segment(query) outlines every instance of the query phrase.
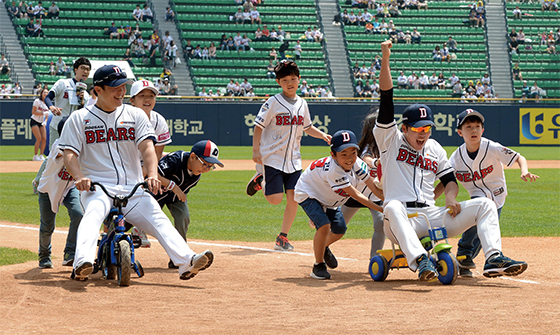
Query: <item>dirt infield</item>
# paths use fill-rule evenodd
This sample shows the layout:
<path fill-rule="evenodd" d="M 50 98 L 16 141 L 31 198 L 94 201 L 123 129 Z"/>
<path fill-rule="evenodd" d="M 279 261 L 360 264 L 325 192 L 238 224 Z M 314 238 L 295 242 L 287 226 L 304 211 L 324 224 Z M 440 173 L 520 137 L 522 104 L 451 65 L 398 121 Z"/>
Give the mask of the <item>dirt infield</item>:
<path fill-rule="evenodd" d="M 530 266 L 522 276 L 490 279 L 481 276 L 483 261 L 481 256 L 475 260 L 478 266 L 473 279 L 458 279 L 454 285 L 444 286 L 438 283 L 418 283 L 416 274 L 407 269 L 392 270 L 386 282 L 373 282 L 367 273 L 369 246 L 368 240 L 341 240 L 331 248 L 339 258 L 339 268 L 330 271 L 334 279 L 326 281 L 313 280 L 309 275 L 313 261 L 312 241 L 294 242 L 297 253 L 273 252 L 271 243 L 224 242 L 220 241 L 189 241 L 191 247 L 198 252 L 209 249 L 215 253 L 215 263 L 190 281 L 180 281 L 176 270 L 167 269 L 168 258 L 160 245 L 154 240 L 151 248 L 137 250 L 136 256 L 142 263 L 146 273 L 143 278 L 133 277 L 130 287 L 118 287 L 115 281 L 102 280 L 98 273 L 85 283 L 69 280 L 70 268 L 60 266 L 66 234 L 62 228 L 53 235 L 54 269 L 39 270 L 36 261 L 0 267 L 0 334 L 84 334 L 89 333 L 182 334 L 186 333 L 209 334 L 318 334 L 557 334 L 560 327 L 560 274 L 555 256 L 549 252 L 559 250 L 560 238 L 503 238 L 504 251 L 513 258 L 526 260 Z M 0 221 L 0 245 L 37 251 L 38 227 Z"/>
<path fill-rule="evenodd" d="M 28 161 L 0 161 L 0 173 L 27 172 L 37 172 L 42 162 Z M 219 168 L 215 171 L 242 170 L 254 170 L 256 164 L 250 160 L 220 160 L 224 163 L 224 168 Z M 541 168 L 560 168 L 560 160 L 536 160 L 534 161 L 529 161 L 528 165 L 530 169 Z M 313 161 L 309 160 L 303 160 L 302 167 L 306 167 Z M 516 164 L 513 168 L 518 168 Z"/>

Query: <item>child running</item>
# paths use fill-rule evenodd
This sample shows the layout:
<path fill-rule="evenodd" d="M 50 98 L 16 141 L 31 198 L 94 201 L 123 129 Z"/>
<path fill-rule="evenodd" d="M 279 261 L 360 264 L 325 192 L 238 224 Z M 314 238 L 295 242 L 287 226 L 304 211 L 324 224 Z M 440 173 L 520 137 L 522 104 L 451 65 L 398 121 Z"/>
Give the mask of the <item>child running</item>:
<path fill-rule="evenodd" d="M 374 112 L 367 115 L 363 121 L 362 138 L 358 144 L 360 157 L 368 166 L 371 178 L 376 178 L 379 161 L 379 150 L 372 132 L 377 119 L 378 112 Z M 383 249 L 385 239 L 385 235 L 383 231 L 383 217 L 382 213 L 374 209 L 370 209 L 373 221 L 374 232 L 371 240 L 370 259 L 377 254 L 377 250 Z M 347 225 L 360 208 L 365 208 L 365 206 L 353 198 L 350 198 L 345 204 L 340 207 L 345 221 Z M 370 200 L 379 206 L 383 206 L 383 201 L 370 190 L 368 188 L 366 184 L 360 181 L 356 188 Z"/>
<path fill-rule="evenodd" d="M 372 210 L 382 211 L 382 207 L 374 203 L 361 193 L 356 187 L 362 182 L 366 184 L 370 191 L 382 196 L 380 190 L 376 188 L 369 173 L 367 164 L 357 157 L 359 148 L 355 134 L 349 130 L 339 130 L 333 136 L 331 142 L 331 155 L 313 162 L 303 173 L 296 186 L 295 193 L 295 199 L 303 209 L 316 227 L 316 231 L 313 242 L 315 261 L 311 275 L 315 279 L 330 279 L 331 275 L 327 270 L 327 266 L 334 269 L 338 266 L 338 261 L 329 249 L 330 245 L 343 237 L 347 228 L 340 207 L 351 197 Z"/>
<path fill-rule="evenodd" d="M 302 166 L 300 150 L 300 142 L 304 131 L 310 136 L 321 139 L 330 144 L 331 136 L 321 131 L 312 125 L 309 110 L 306 101 L 296 95 L 301 77 L 297 64 L 292 61 L 282 61 L 275 66 L 276 81 L 282 89 L 282 92 L 268 99 L 262 106 L 256 118 L 253 139 L 253 160 L 257 165 L 257 171 L 247 186 L 246 191 L 249 196 L 253 196 L 258 190 L 263 189 L 265 197 L 270 204 L 277 205 L 281 203 L 285 192 L 287 201 L 284 213 L 281 231 L 276 239 L 275 250 L 289 251 L 294 249 L 287 237 L 297 212 L 298 205 L 294 199 L 294 188 L 301 174 Z"/>

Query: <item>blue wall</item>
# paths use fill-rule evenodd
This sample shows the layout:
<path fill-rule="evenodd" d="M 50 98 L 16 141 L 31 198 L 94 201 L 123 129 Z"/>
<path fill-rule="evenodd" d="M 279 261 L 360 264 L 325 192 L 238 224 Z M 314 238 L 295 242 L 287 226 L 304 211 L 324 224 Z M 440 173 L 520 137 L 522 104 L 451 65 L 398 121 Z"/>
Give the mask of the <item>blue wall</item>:
<path fill-rule="evenodd" d="M 435 104 L 430 106 L 434 114 L 437 127 L 431 136 L 445 146 L 457 146 L 463 143 L 462 139 L 455 133 L 456 115 L 468 107 L 477 110 L 485 116 L 485 136 L 508 146 L 515 146 L 528 144 L 549 145 L 559 145 L 558 135 L 560 128 L 560 108 L 556 107 L 536 105 L 468 104 L 451 105 Z M 253 122 L 262 102 L 230 102 L 226 103 L 210 102 L 158 102 L 155 109 L 168 120 L 174 145 L 191 145 L 200 139 L 211 139 L 219 145 L 251 146 L 252 140 Z M 309 106 L 314 125 L 331 134 L 340 129 L 351 129 L 359 136 L 361 132 L 361 121 L 372 106 L 365 104 L 330 103 L 318 103 L 310 102 Z M 32 145 L 34 141 L 29 125 L 32 101 L 0 100 L 0 145 Z M 324 145 L 321 140 L 305 136 L 302 140 L 302 145 Z M 396 117 L 398 122 L 406 105 L 396 105 Z M 526 123 L 524 126 L 530 140 L 522 139 L 521 120 Z M 545 132 L 548 139 L 543 142 Z M 525 113 L 524 118 L 520 117 L 520 113 Z"/>

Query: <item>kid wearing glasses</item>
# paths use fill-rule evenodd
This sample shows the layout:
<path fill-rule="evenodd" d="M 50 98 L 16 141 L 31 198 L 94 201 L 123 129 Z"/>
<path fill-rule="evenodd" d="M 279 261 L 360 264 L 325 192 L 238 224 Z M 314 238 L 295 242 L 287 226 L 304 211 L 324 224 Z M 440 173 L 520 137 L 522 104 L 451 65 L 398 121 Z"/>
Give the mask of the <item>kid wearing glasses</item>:
<path fill-rule="evenodd" d="M 162 209 L 166 204 L 174 220 L 175 228 L 186 242 L 186 236 L 190 222 L 190 217 L 186 195 L 200 180 L 201 174 L 214 170 L 216 165 L 223 167 L 224 165 L 218 160 L 219 150 L 215 143 L 209 140 L 203 140 L 196 143 L 192 148 L 190 152 L 180 151 L 173 152 L 161 158 L 158 165 L 159 178 L 162 184 L 163 193 L 155 196 Z M 168 266 L 170 268 L 178 268 L 170 259 Z"/>
<path fill-rule="evenodd" d="M 438 273 L 427 252 L 418 239 L 428 235 L 427 224 L 424 219 L 408 218 L 407 213 L 418 212 L 425 213 L 433 227 L 441 227 L 444 215 L 446 215 L 445 225 L 449 236 L 457 236 L 476 224 L 486 260 L 483 274 L 487 277 L 495 277 L 504 275 L 517 276 L 526 270 L 528 263 L 515 261 L 502 254 L 501 235 L 497 211 L 495 203 L 487 198 L 477 198 L 458 203 L 456 199 L 458 188 L 453 169 L 447 159 L 446 152 L 438 142 L 430 138 L 431 130 L 434 125 L 432 113 L 428 106 L 419 104 L 408 106 L 403 113 L 402 132 L 398 130 L 394 117 L 393 86 L 390 70 L 391 40 L 381 43 L 383 57 L 379 83 L 381 92 L 379 115 L 373 132 L 379 147 L 381 164 L 383 168 L 384 220 L 384 232 L 393 243 L 399 244 L 412 271 L 418 270 L 420 280 L 427 281 L 437 278 Z M 437 178 L 444 185 L 445 207 L 435 207 L 434 184 Z"/>

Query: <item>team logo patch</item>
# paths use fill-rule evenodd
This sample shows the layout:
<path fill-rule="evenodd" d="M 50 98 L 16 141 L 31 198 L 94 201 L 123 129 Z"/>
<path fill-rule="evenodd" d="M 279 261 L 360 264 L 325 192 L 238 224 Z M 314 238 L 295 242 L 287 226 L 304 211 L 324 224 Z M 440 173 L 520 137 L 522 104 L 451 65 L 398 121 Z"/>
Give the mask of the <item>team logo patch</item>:
<path fill-rule="evenodd" d="M 267 111 L 270 107 L 268 103 L 268 102 L 264 104 L 263 105 L 261 108 L 262 111 Z"/>
<path fill-rule="evenodd" d="M 170 138 L 170 135 L 168 131 L 167 133 L 161 134 L 158 136 L 158 141 L 161 141 L 166 140 Z"/>
<path fill-rule="evenodd" d="M 85 125 L 89 125 L 90 124 L 90 120 L 89 119 L 85 119 L 84 122 Z"/>
<path fill-rule="evenodd" d="M 514 152 L 513 151 L 506 147 L 502 147 L 501 151 L 502 150 L 506 155 L 510 155 Z"/>

